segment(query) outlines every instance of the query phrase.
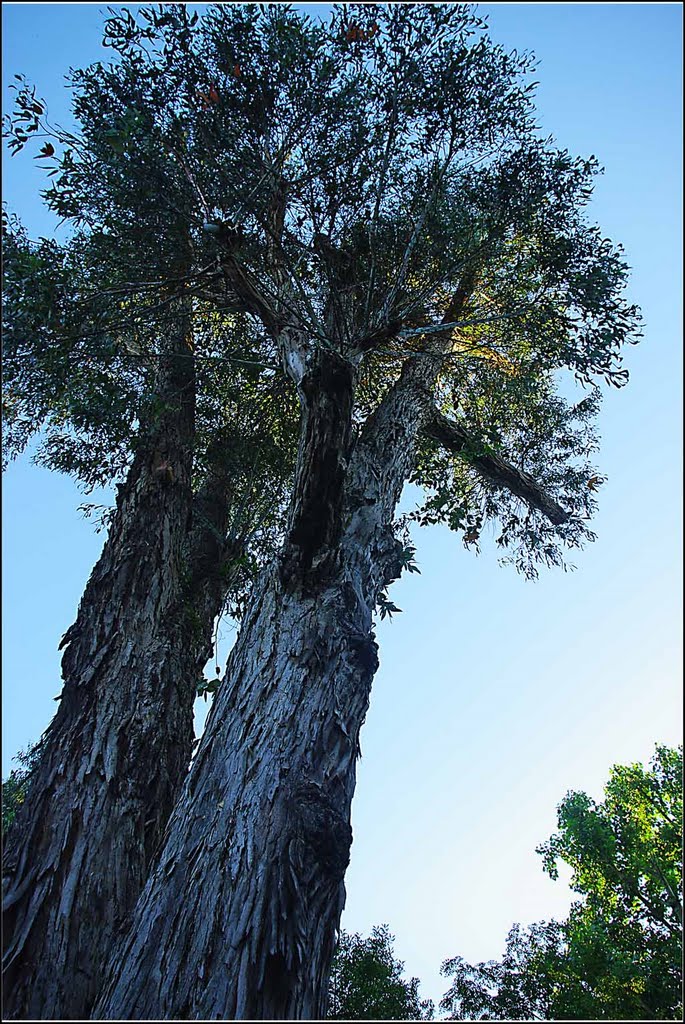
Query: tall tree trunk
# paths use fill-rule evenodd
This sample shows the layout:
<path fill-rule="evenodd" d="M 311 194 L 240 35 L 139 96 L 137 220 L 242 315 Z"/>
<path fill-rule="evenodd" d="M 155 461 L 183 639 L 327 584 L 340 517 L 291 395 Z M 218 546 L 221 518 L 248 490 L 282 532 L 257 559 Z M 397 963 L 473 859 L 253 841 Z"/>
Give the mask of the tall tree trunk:
<path fill-rule="evenodd" d="M 190 545 L 195 387 L 189 320 L 185 316 L 161 355 L 157 391 L 163 410 L 148 431 L 144 432 L 129 475 L 119 494 L 116 513 L 105 548 L 88 582 L 75 623 L 64 636 L 63 689 L 59 709 L 42 742 L 40 761 L 26 801 L 7 840 L 4 868 L 4 1008 L 7 1018 L 88 1018 L 113 937 L 138 897 L 189 763 L 193 740 L 192 708 L 197 680 L 207 656 L 213 608 L 223 598 L 215 583 L 198 590 L 200 616 L 188 617 L 189 546 L 203 547 L 202 531 L 197 528 Z"/>
<path fill-rule="evenodd" d="M 319 354 L 316 367 L 301 383 L 304 411 L 289 534 L 281 555 L 262 577 L 233 650 L 195 762 L 169 824 L 165 845 L 137 906 L 130 929 L 113 954 L 110 980 L 95 1010 L 104 1019 L 319 1019 L 325 1017 L 328 977 L 345 894 L 343 881 L 351 844 L 350 813 L 359 737 L 378 660 L 371 618 L 380 592 L 401 571 L 392 527 L 393 513 L 411 462 L 432 366 L 428 359 L 401 380 L 353 447 L 351 440 L 352 378 L 349 366 L 330 352 Z"/>

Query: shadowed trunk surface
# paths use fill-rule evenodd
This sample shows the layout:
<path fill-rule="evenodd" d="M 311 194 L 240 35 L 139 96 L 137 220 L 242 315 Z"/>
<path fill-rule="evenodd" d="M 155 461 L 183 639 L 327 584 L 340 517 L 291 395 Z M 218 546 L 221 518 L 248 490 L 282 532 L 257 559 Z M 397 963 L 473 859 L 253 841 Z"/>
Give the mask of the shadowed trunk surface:
<path fill-rule="evenodd" d="M 103 1019 L 321 1019 L 326 1013 L 328 976 L 345 895 L 344 880 L 351 844 L 350 812 L 360 729 L 367 710 L 372 679 L 378 664 L 371 617 L 380 592 L 400 571 L 397 542 L 392 533 L 392 515 L 412 458 L 428 372 L 407 373 L 353 446 L 351 439 L 352 377 L 349 367 L 331 353 L 319 355 L 316 372 L 302 381 L 303 409 L 300 449 L 288 538 L 279 559 L 262 576 L 232 653 L 191 772 L 169 823 L 165 845 L 138 904 L 130 928 L 111 959 L 111 979 L 95 1009 Z"/>
<path fill-rule="evenodd" d="M 136 901 L 187 769 L 193 745 L 192 709 L 198 677 L 209 654 L 211 624 L 225 594 L 226 582 L 196 574 L 196 614 L 189 618 L 189 555 L 195 548 L 216 557 L 214 534 L 221 526 L 223 477 L 212 479 L 198 506 L 201 515 L 191 533 L 195 381 L 186 329 L 171 338 L 161 360 L 157 392 L 165 408 L 140 445 L 126 483 L 121 487 L 110 535 L 84 593 L 76 621 L 64 636 L 63 690 L 59 709 L 43 740 L 41 757 L 27 797 L 6 844 L 4 867 L 4 1010 L 6 1017 L 77 1019 L 89 1016 L 112 939 Z"/>

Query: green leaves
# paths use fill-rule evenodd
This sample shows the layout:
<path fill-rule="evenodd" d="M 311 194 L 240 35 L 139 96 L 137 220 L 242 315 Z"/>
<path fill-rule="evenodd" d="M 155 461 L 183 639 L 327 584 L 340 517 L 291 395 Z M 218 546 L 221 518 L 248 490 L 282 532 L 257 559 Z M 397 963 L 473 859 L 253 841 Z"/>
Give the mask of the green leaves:
<path fill-rule="evenodd" d="M 9 139 L 8 148 L 13 156 L 21 151 L 34 133 L 38 132 L 41 125 L 40 117 L 45 113 L 45 102 L 37 100 L 35 87 L 29 85 L 23 75 L 15 74 L 14 78 L 20 85 L 10 84 L 9 89 L 15 93 L 13 113 L 7 113 L 3 118 L 3 137 Z M 50 143 L 46 143 L 41 151 L 40 156 L 53 156 L 54 148 Z"/>
<path fill-rule="evenodd" d="M 681 1019 L 682 889 L 682 750 L 657 745 L 649 770 L 638 764 L 613 767 L 601 804 L 582 792 L 569 792 L 558 808 L 559 832 L 538 848 L 546 872 L 557 879 L 559 860 L 573 868 L 571 886 L 580 896 L 565 922 L 540 922 L 524 930 L 517 924 L 510 931 L 503 960 L 469 966 L 461 957 L 443 963 L 442 973 L 454 979 L 440 1006 L 454 1019 L 564 1020 Z"/>
<path fill-rule="evenodd" d="M 208 696 L 213 697 L 217 691 L 221 681 L 220 678 L 217 677 L 210 680 L 206 680 L 203 678 L 198 684 L 196 691 L 198 696 L 202 696 L 206 703 Z"/>
<path fill-rule="evenodd" d="M 416 549 L 409 539 L 409 532 L 407 526 L 406 519 L 402 518 L 395 524 L 397 533 L 403 538 L 397 541 L 395 578 L 399 577 L 403 571 L 420 574 L 421 570 L 415 561 Z M 376 605 L 376 609 L 380 614 L 381 619 L 392 618 L 393 614 L 401 613 L 402 609 L 389 600 L 386 589 L 380 593 Z"/>
<path fill-rule="evenodd" d="M 410 573 L 416 573 L 420 574 L 421 571 L 415 560 L 416 548 L 410 544 L 404 544 L 398 554 L 398 558 L 400 565 L 402 571 L 406 570 Z"/>
<path fill-rule="evenodd" d="M 19 763 L 20 768 L 12 769 L 7 779 L 2 781 L 2 834 L 4 839 L 8 830 L 13 824 L 19 810 L 26 800 L 32 775 L 38 764 L 40 757 L 40 748 L 38 743 L 16 754 L 13 760 Z"/>
<path fill-rule="evenodd" d="M 329 987 L 329 1005 L 328 1020 L 433 1020 L 433 1008 L 431 1000 L 420 1000 L 418 993 L 418 979 L 405 980 L 402 976 L 405 964 L 395 959 L 392 946 L 394 939 L 387 926 L 374 926 L 369 937 L 341 932 L 333 964 Z"/>
<path fill-rule="evenodd" d="M 124 137 L 116 128 L 110 128 L 104 132 L 104 137 L 115 152 L 119 153 L 123 153 L 126 147 Z"/>
<path fill-rule="evenodd" d="M 88 488 L 109 482 L 126 467 L 132 435 L 132 419 L 137 415 L 143 376 L 113 352 L 106 302 L 84 300 L 101 268 L 93 238 L 74 238 L 67 248 L 47 239 L 32 244 L 15 218 L 4 216 L 3 311 L 3 354 L 4 456 L 7 461 L 21 453 L 34 433 L 44 432 L 35 458 L 49 467 L 76 473 Z"/>
<path fill-rule="evenodd" d="M 379 597 L 377 603 L 377 608 L 380 613 L 381 619 L 388 617 L 392 619 L 392 615 L 396 613 L 401 613 L 402 609 L 396 606 L 393 602 L 389 600 L 386 594 L 382 593 Z"/>

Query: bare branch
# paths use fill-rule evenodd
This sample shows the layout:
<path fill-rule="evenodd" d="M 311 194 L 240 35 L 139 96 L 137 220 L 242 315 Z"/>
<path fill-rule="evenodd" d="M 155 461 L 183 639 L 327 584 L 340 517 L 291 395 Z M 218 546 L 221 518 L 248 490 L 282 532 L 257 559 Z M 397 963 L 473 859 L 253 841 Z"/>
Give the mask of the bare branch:
<path fill-rule="evenodd" d="M 222 268 L 225 274 L 227 282 L 231 289 L 244 304 L 246 309 L 258 317 L 268 331 L 274 335 L 278 333 L 279 326 L 277 314 L 256 286 L 251 276 L 237 261 L 231 253 L 222 260 Z"/>

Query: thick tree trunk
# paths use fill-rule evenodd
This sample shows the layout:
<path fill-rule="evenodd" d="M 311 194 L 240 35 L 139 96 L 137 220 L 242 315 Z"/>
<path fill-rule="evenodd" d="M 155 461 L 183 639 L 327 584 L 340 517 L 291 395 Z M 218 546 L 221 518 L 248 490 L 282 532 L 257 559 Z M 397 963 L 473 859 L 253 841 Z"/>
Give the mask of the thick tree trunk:
<path fill-rule="evenodd" d="M 362 621 L 371 617 L 336 585 L 305 596 L 288 594 L 274 568 L 265 579 L 231 657 L 230 678 L 220 690 L 187 785 L 171 820 L 169 837 L 153 880 L 141 898 L 126 947 L 115 954 L 125 964 L 110 998 L 96 1015 L 124 1019 L 319 1019 L 323 1016 L 327 977 L 344 896 L 343 880 L 350 849 L 349 809 L 353 791 L 358 732 L 365 715 L 376 656 Z"/>
<path fill-rule="evenodd" d="M 212 608 L 220 598 L 216 584 L 204 589 L 200 602 L 204 625 L 199 630 L 187 613 L 188 567 L 195 382 L 186 322 L 161 358 L 157 393 L 165 408 L 140 446 L 125 485 L 121 488 L 114 522 L 101 557 L 90 578 L 75 621 L 62 642 L 67 644 L 62 664 L 64 685 L 59 709 L 42 742 L 40 761 L 26 802 L 7 840 L 4 869 L 4 1011 L 8 1018 L 87 1018 L 100 983 L 100 975 L 114 936 L 137 899 L 188 766 L 193 742 L 192 708 L 197 680 L 208 652 Z"/>
<path fill-rule="evenodd" d="M 194 765 L 169 823 L 163 849 L 137 905 L 128 930 L 112 954 L 106 983 L 94 1010 L 99 1019 L 324 1019 L 330 966 L 345 897 L 344 880 L 351 842 L 350 814 L 359 738 L 378 661 L 372 621 L 379 595 L 402 570 L 401 550 L 391 527 L 403 484 L 412 470 L 418 437 L 435 415 L 432 392 L 450 339 L 437 337 L 432 353 L 412 358 L 355 441 L 352 436 L 353 368 L 327 348 L 304 362 L 297 350 L 288 364 L 297 376 L 303 410 L 297 467 L 286 542 L 277 560 L 262 576 L 232 653 Z M 505 473 L 526 498 L 555 515 L 560 511 L 531 490 L 529 480 L 495 459 L 497 480 Z M 446 323 L 457 318 L 467 301 L 473 278 L 466 277 L 446 312 Z"/>
<path fill-rule="evenodd" d="M 353 448 L 350 443 L 352 380 L 349 367 L 330 353 L 319 356 L 317 370 L 301 382 L 304 405 L 300 450 L 288 539 L 277 562 L 264 574 L 242 626 L 194 764 L 169 825 L 164 849 L 139 901 L 128 933 L 113 953 L 111 978 L 95 1008 L 99 1019 L 320 1019 L 325 1016 L 329 971 L 345 895 L 343 881 L 351 843 L 350 812 L 360 731 L 368 706 L 371 683 L 378 663 L 371 618 L 380 592 L 400 571 L 392 527 L 393 511 L 409 468 L 421 419 L 415 409 L 426 375 L 404 380 Z"/>

